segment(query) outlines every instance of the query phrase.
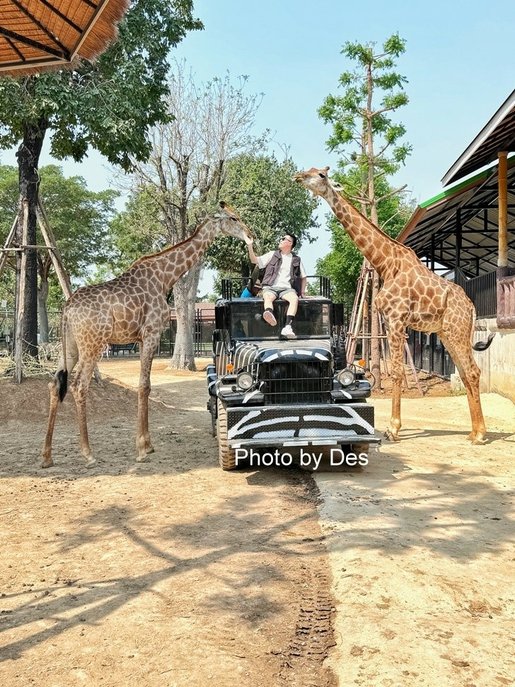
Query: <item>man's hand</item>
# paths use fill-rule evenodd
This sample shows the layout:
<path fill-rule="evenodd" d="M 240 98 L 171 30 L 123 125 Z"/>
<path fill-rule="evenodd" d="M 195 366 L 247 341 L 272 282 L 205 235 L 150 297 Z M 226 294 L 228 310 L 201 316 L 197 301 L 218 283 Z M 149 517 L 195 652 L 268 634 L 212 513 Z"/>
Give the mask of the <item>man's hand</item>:
<path fill-rule="evenodd" d="M 251 263 L 256 264 L 258 263 L 258 257 L 255 253 L 253 247 L 254 240 L 252 237 L 248 236 L 245 234 L 244 236 L 244 240 L 247 246 L 248 250 L 249 258 L 251 262 Z"/>

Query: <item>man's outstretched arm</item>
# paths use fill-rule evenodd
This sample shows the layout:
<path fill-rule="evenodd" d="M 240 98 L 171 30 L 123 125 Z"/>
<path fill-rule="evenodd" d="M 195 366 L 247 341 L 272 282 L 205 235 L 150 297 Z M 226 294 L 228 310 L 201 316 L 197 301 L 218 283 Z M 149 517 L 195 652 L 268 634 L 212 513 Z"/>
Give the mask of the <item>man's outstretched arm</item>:
<path fill-rule="evenodd" d="M 253 238 L 250 237 L 246 235 L 245 234 L 244 239 L 248 248 L 248 252 L 250 261 L 254 264 L 258 264 L 258 257 L 255 253 L 253 247 Z"/>

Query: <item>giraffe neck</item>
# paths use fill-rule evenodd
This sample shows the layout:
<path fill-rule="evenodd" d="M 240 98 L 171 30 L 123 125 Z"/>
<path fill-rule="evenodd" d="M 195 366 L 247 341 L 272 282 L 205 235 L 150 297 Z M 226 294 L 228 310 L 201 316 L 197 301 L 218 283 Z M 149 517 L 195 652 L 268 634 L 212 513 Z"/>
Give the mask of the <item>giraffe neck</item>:
<path fill-rule="evenodd" d="M 210 217 L 202 222 L 193 235 L 181 242 L 154 255 L 143 258 L 139 261 L 141 265 L 147 260 L 152 262 L 152 266 L 159 275 L 165 293 L 169 292 L 178 279 L 200 260 L 215 236 L 217 229 L 217 222 Z"/>
<path fill-rule="evenodd" d="M 378 228 L 356 209 L 353 205 L 334 189 L 329 187 L 324 197 L 332 209 L 335 215 L 347 232 L 360 251 L 381 276 L 398 253 L 397 248 L 402 246 Z"/>

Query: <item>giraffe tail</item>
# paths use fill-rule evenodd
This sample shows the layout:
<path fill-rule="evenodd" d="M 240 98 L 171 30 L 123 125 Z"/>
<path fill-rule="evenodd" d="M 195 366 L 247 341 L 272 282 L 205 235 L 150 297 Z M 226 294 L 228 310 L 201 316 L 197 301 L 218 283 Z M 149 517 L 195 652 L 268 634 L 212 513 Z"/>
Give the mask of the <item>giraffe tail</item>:
<path fill-rule="evenodd" d="M 61 326 L 62 352 L 63 359 L 62 366 L 56 373 L 56 381 L 59 399 L 61 403 L 66 395 L 68 388 L 68 377 L 67 362 L 66 347 L 67 323 L 66 310 L 63 311 Z"/>
<path fill-rule="evenodd" d="M 484 351 L 488 349 L 496 333 L 495 332 L 489 334 L 486 341 L 479 341 L 472 345 L 472 349 L 476 351 Z M 474 331 L 475 327 L 476 318 L 475 307 L 473 313 L 472 332 Z"/>
<path fill-rule="evenodd" d="M 495 332 L 489 334 L 487 340 L 485 341 L 479 341 L 475 343 L 472 347 L 475 351 L 484 351 L 488 349 L 496 333 Z"/>
<path fill-rule="evenodd" d="M 60 402 L 62 402 L 66 396 L 68 385 L 68 372 L 65 368 L 64 370 L 59 370 L 56 375 L 58 393 Z"/>

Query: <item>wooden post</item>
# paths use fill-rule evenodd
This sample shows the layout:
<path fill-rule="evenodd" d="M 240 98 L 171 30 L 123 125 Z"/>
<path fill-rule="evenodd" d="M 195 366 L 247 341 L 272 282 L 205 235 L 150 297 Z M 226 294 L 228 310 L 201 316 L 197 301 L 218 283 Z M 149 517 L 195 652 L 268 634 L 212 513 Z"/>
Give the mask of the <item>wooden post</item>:
<path fill-rule="evenodd" d="M 2 272 L 8 257 L 8 252 L 6 249 L 10 248 L 13 239 L 16 232 L 16 228 L 18 224 L 18 215 L 16 215 L 10 231 L 8 235 L 4 244 L 4 249 L 0 256 L 0 275 Z"/>
<path fill-rule="evenodd" d="M 25 199 L 22 204 L 22 245 L 23 249 L 21 254 L 20 267 L 17 279 L 16 314 L 15 330 L 14 353 L 14 360 L 15 364 L 14 375 L 15 382 L 19 384 L 23 381 L 23 352 L 24 348 L 23 333 L 23 325 L 25 309 L 25 297 L 27 269 L 27 254 L 25 246 L 28 244 L 28 201 Z"/>
<path fill-rule="evenodd" d="M 507 151 L 498 152 L 499 165 L 498 166 L 498 229 L 499 233 L 498 242 L 498 268 L 504 268 L 508 267 L 508 247 L 507 224 Z"/>
<path fill-rule="evenodd" d="M 70 298 L 72 294 L 71 284 L 69 276 L 66 270 L 54 235 L 42 204 L 41 199 L 38 199 L 37 210 L 37 219 L 46 245 L 49 251 L 51 260 L 60 285 L 66 300 Z M 98 384 L 102 385 L 102 378 L 97 364 L 93 372 L 95 380 Z"/>
<path fill-rule="evenodd" d="M 358 289 L 356 295 L 355 302 L 351 319 L 350 336 L 348 340 L 346 348 L 347 364 L 353 364 L 354 360 L 356 345 L 363 319 L 363 312 L 368 289 L 368 284 L 370 276 L 370 271 L 368 268 L 368 263 L 364 262 L 358 283 Z"/>
<path fill-rule="evenodd" d="M 70 298 L 72 291 L 69 277 L 63 265 L 62 259 L 53 233 L 40 200 L 38 200 L 37 211 L 37 219 L 46 245 L 49 251 L 51 260 L 60 285 L 67 301 Z"/>

